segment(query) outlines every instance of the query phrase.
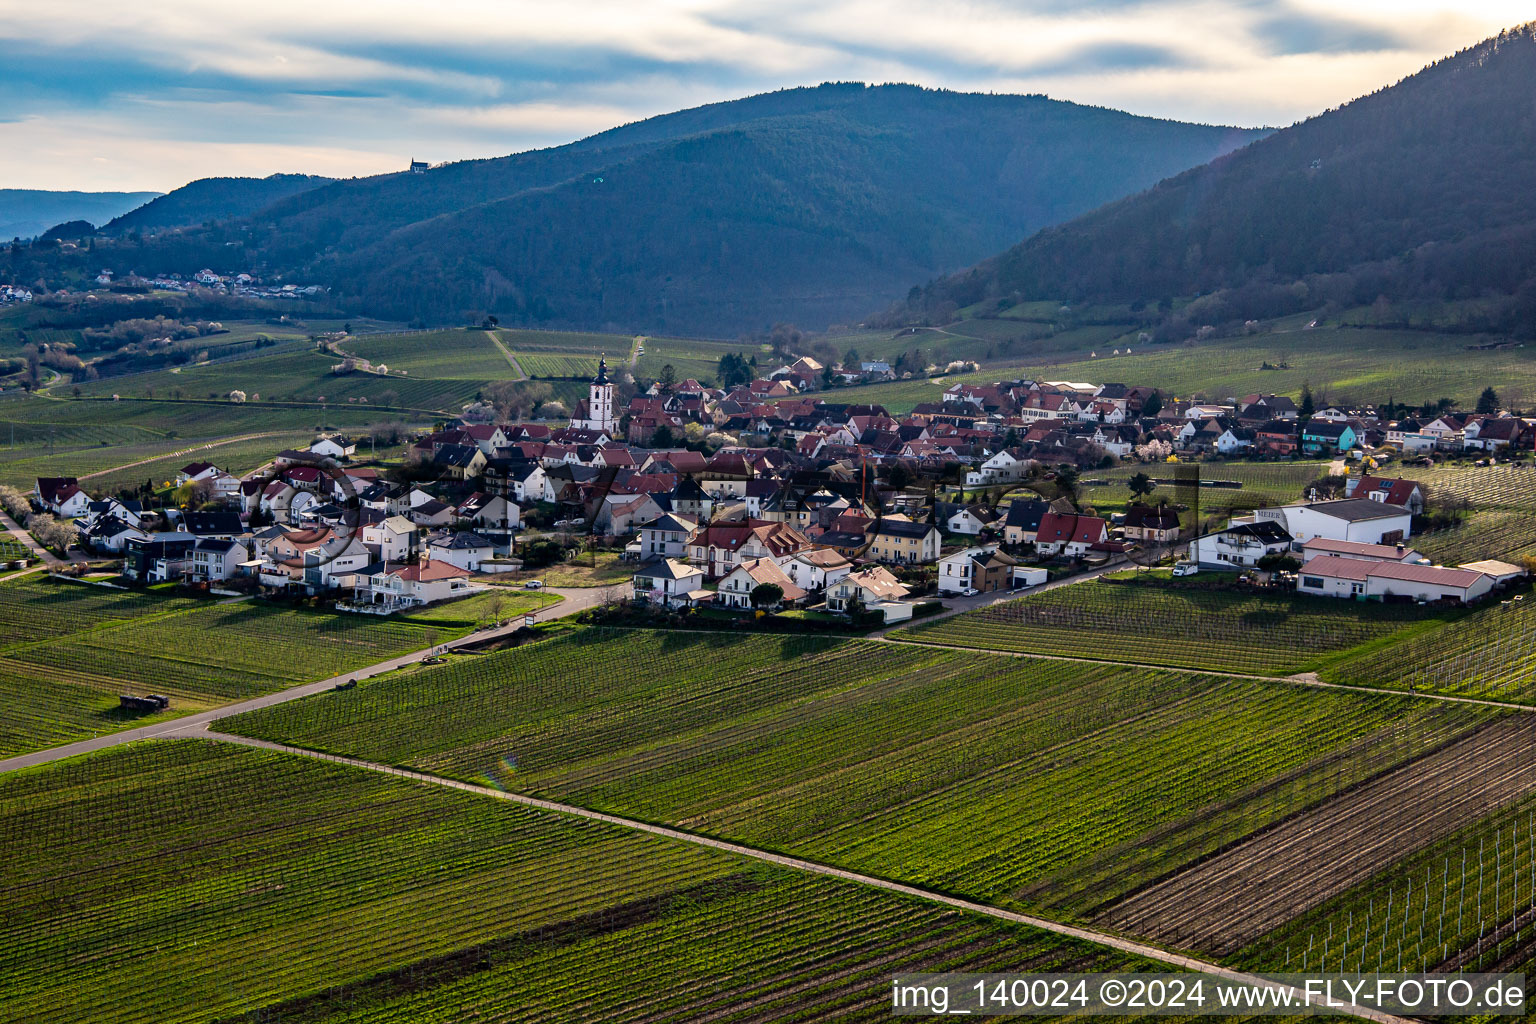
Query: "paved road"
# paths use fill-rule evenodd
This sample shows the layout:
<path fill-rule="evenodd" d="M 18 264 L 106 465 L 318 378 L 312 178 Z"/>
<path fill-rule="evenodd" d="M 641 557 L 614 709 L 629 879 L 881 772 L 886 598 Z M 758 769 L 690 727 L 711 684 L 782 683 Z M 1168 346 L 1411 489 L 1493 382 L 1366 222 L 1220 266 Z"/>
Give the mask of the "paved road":
<path fill-rule="evenodd" d="M 104 734 L 93 738 L 0 760 L 0 772 L 29 767 L 134 741 L 167 737 L 191 730 L 195 732 L 222 718 L 279 704 L 323 692 L 348 679 L 365 679 L 419 662 L 429 652 L 425 648 L 354 671 L 201 712 L 144 726 Z M 549 592 L 564 598 L 560 604 L 547 607 L 536 613 L 539 622 L 569 616 L 602 603 L 607 588 L 548 588 Z M 442 644 L 437 648 L 451 650 L 467 644 L 510 634 L 523 626 L 522 616 L 496 629 L 481 630 Z"/>
<path fill-rule="evenodd" d="M 565 804 L 370 762 L 298 748 L 249 737 L 218 733 L 183 725 L 183 734 L 309 757 L 547 811 L 592 820 L 724 852 L 805 873 L 834 878 L 1010 922 L 1025 925 L 1095 945 L 1107 947 L 1173 967 L 1271 989 L 1288 988 L 1265 979 L 1106 932 L 1063 924 L 1052 920 L 1019 913 L 811 861 L 790 857 L 706 836 Z M 1383 1024 L 1409 1024 L 1408 1020 L 1362 1006 L 1345 1006 L 1344 1012 Z M 1321 994 L 1311 1001 L 1321 1002 Z"/>
<path fill-rule="evenodd" d="M 43 548 L 18 524 L 6 512 L 0 511 L 0 526 L 16 540 L 28 548 L 38 560 L 49 566 L 56 566 L 65 564 L 65 562 Z"/>

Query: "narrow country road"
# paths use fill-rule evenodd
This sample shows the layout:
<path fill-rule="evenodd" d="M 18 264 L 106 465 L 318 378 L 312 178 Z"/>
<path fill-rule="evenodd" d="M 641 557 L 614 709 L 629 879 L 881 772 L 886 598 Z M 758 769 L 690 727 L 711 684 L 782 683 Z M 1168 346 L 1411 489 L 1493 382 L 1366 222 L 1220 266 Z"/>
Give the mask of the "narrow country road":
<path fill-rule="evenodd" d="M 190 447 L 158 455 L 87 474 L 78 477 L 79 481 L 84 481 L 164 459 L 174 458 L 239 442 L 282 435 L 279 430 L 233 437 Z"/>
<path fill-rule="evenodd" d="M 18 524 L 6 512 L 0 511 L 0 526 L 14 539 L 32 551 L 33 557 L 50 566 L 62 565 L 66 562 L 43 548 Z"/>
<path fill-rule="evenodd" d="M 1265 989 L 1286 989 L 1290 988 L 1273 981 L 1106 932 L 1063 924 L 1049 919 L 1023 914 L 816 862 L 783 855 L 682 830 L 621 817 L 578 806 L 551 801 L 446 778 L 242 736 L 205 731 L 184 719 L 180 734 L 304 756 L 555 813 L 595 821 L 740 856 L 792 870 L 845 881 L 1034 928 L 1095 945 L 1114 949 L 1172 967 L 1248 984 Z M 1410 1024 L 1409 1020 L 1359 1005 L 1340 1006 L 1337 1002 L 1330 1004 L 1343 1012 L 1382 1024 Z M 1305 1001 L 1320 1003 L 1324 995 L 1316 992 Z M 1300 996 L 1301 990 L 1288 989 Z"/>
<path fill-rule="evenodd" d="M 493 343 L 500 351 L 516 375 L 515 380 L 526 380 L 528 377 L 512 352 L 501 340 L 498 333 L 494 330 L 488 333 Z"/>
<path fill-rule="evenodd" d="M 279 704 L 324 692 L 349 679 L 366 679 L 419 662 L 430 651 L 421 649 L 362 668 L 310 683 L 295 686 L 236 703 L 144 726 L 108 733 L 89 739 L 19 755 L 0 761 L 0 773 L 34 766 L 139 740 L 162 738 L 191 729 L 198 730 L 222 718 Z M 546 588 L 563 599 L 560 604 L 547 607 L 535 613 L 539 623 L 569 616 L 602 603 L 609 588 Z M 436 646 L 438 650 L 449 650 L 509 634 L 524 626 L 520 615 L 499 628 L 474 632 Z"/>

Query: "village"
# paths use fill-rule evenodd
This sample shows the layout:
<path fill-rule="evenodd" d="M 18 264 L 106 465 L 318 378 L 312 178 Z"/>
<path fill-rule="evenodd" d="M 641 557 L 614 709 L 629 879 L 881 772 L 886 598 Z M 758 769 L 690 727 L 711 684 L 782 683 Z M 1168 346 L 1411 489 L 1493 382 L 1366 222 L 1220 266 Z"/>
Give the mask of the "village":
<path fill-rule="evenodd" d="M 940 611 L 940 600 L 971 604 L 1064 578 L 1128 568 L 1159 572 L 1174 586 L 1202 573 L 1327 597 L 1471 604 L 1527 575 L 1525 566 L 1483 557 L 1440 566 L 1412 547 L 1415 524 L 1426 512 L 1425 487 L 1380 470 L 1386 463 L 1447 456 L 1514 461 L 1529 457 L 1536 434 L 1534 422 L 1497 410 L 1384 420 L 1368 409 L 1304 408 L 1284 396 L 1251 395 L 1227 404 L 1183 402 L 1147 387 L 1060 381 L 958 383 L 899 419 L 877 405 L 840 404 L 818 389 L 829 374 L 816 360 L 803 356 L 768 376 L 727 391 L 688 380 L 651 386 L 620 409 L 604 363 L 567 424 L 455 422 L 416 437 L 401 461 L 372 464 L 345 435 L 323 435 L 304 450 L 279 450 L 262 468 L 238 477 L 205 460 L 183 466 L 163 507 L 124 495 L 93 495 L 74 478 L 42 478 L 12 515 L 60 555 L 120 560 L 124 580 L 144 585 L 178 583 L 230 592 L 324 597 L 337 611 L 386 614 L 474 594 L 497 582 L 538 589 L 538 570 L 567 563 L 622 591 L 627 614 L 696 613 L 730 617 L 786 616 L 804 623 L 888 625 Z M 1342 486 L 1202 522 L 1199 480 L 1176 477 L 1194 466 L 1220 477 L 1219 466 L 1303 457 L 1324 460 Z M 1098 511 L 1077 499 L 1094 474 L 1121 465 L 1141 465 L 1122 512 Z"/>

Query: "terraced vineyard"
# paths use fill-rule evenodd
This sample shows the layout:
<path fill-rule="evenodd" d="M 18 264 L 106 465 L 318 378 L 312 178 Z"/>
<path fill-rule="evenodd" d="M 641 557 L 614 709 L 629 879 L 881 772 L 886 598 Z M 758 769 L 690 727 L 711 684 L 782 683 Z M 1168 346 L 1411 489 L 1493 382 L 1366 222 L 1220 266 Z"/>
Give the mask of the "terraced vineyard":
<path fill-rule="evenodd" d="M 1328 681 L 1536 704 L 1536 601 L 1527 593 L 1520 598 L 1486 605 L 1445 628 L 1419 633 L 1328 667 L 1321 675 Z"/>
<path fill-rule="evenodd" d="M 220 729 L 395 764 L 680 826 L 1009 906 L 1078 917 L 1464 733 L 1496 715 L 1478 707 L 1155 671 L 958 653 L 916 646 L 802 637 L 741 637 L 587 630 L 563 639 L 376 681 L 224 720 Z"/>
<path fill-rule="evenodd" d="M 1098 581 L 1059 588 L 901 631 L 898 638 L 904 641 L 1120 662 L 1269 675 L 1286 675 L 1319 668 L 1356 648 L 1391 636 L 1430 628 L 1449 617 L 1449 613 L 1287 594 L 1251 595 L 1192 587 Z"/>
<path fill-rule="evenodd" d="M 1096 947 L 838 881 L 804 876 L 680 842 L 304 758 L 203 741 L 158 741 L 0 777 L 0 834 L 9 855 L 0 864 L 0 1022 L 303 1020 L 418 1021 L 436 1019 L 632 1021 L 705 1018 L 739 1022 L 888 1018 L 890 975 L 921 970 L 1136 970 L 1146 963 Z"/>
<path fill-rule="evenodd" d="M 379 620 L 289 609 L 254 601 L 215 603 L 200 599 L 152 596 L 57 580 L 26 578 L 0 587 L 0 757 L 179 715 L 354 669 L 440 642 L 470 629 L 474 623 Z M 118 710 L 119 693 L 162 693 L 172 698 L 171 711 L 145 717 Z"/>
<path fill-rule="evenodd" d="M 495 380 L 512 376 L 512 370 L 505 356 L 494 342 L 492 332 L 475 329 L 458 329 L 390 335 L 369 335 L 345 340 L 340 347 L 345 351 L 394 370 L 406 370 L 410 377 L 444 379 Z"/>

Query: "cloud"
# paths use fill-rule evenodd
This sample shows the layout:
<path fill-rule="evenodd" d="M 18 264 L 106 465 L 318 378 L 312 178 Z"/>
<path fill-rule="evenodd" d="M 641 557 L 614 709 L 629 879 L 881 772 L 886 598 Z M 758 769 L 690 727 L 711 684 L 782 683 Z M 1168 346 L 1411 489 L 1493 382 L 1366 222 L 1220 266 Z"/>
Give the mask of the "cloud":
<path fill-rule="evenodd" d="M 1036 92 L 1153 115 L 1231 124 L 1285 124 L 1396 80 L 1430 61 L 1522 20 L 1519 4 L 1490 0 L 1472 6 L 1430 0 L 1353 0 L 1345 11 L 1333 0 L 783 0 L 770 5 L 734 0 L 588 0 L 580 5 L 524 0 L 278 0 L 210 8 L 187 0 L 142 0 L 130 5 L 104 5 L 94 0 L 50 0 L 48 18 L 25 17 L 20 0 L 0 3 L 0 186 L 170 189 L 192 176 L 298 170 L 344 175 L 390 170 L 412 155 L 443 161 L 561 143 L 653 114 L 778 88 L 831 80 L 902 81 L 962 90 Z"/>

